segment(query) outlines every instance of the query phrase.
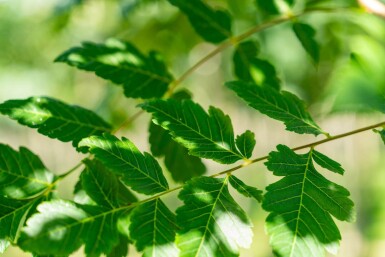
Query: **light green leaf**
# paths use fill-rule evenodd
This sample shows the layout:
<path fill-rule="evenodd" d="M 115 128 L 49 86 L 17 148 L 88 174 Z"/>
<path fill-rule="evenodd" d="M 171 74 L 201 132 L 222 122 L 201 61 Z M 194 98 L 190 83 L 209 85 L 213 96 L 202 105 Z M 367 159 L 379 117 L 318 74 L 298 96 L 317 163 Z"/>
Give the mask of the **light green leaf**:
<path fill-rule="evenodd" d="M 15 244 L 20 233 L 20 231 L 24 224 L 26 218 L 30 210 L 40 199 L 26 200 L 21 200 L 11 199 L 1 196 L 0 197 L 0 239 L 1 243 L 0 249 L 0 253 L 4 252 L 8 244 L 7 242 L 11 242 Z"/>
<path fill-rule="evenodd" d="M 10 244 L 8 240 L 6 240 L 0 239 L 0 253 L 4 253 L 7 248 L 8 248 Z"/>
<path fill-rule="evenodd" d="M 111 126 L 104 121 L 97 115 L 91 111 L 75 105 L 68 105 L 58 100 L 47 97 L 33 97 L 23 100 L 10 100 L 0 104 L 0 113 L 7 115 L 12 119 L 17 121 L 21 124 L 32 128 L 36 128 L 38 132 L 51 138 L 55 138 L 61 141 L 66 142 L 72 141 L 75 148 L 81 139 L 92 135 L 103 134 L 101 133 L 111 131 Z"/>
<path fill-rule="evenodd" d="M 207 41 L 214 43 L 218 43 L 232 36 L 231 30 L 232 22 L 231 16 L 226 11 L 218 10 L 213 9 L 202 0 L 168 0 L 171 4 L 179 8 L 188 18 L 191 24 L 199 35 Z"/>
<path fill-rule="evenodd" d="M 239 81 L 225 83 L 227 87 L 236 92 L 238 96 L 245 100 L 251 107 L 272 118 L 284 122 L 287 130 L 301 134 L 305 133 L 317 135 L 322 134 L 327 134 L 326 132 L 322 131 L 320 127 L 315 123 L 306 109 L 304 102 L 294 95 L 286 91 L 280 92 L 269 87 L 260 87 L 257 85 L 252 83 Z"/>
<path fill-rule="evenodd" d="M 256 142 L 254 133 L 248 130 L 242 134 L 236 137 L 236 145 L 239 150 L 243 156 L 247 157 L 245 158 L 250 158 L 254 149 Z"/>
<path fill-rule="evenodd" d="M 167 130 L 169 130 L 173 138 L 189 150 L 189 154 L 203 158 L 212 159 L 220 163 L 228 164 L 243 159 L 247 159 L 236 147 L 234 140 L 234 133 L 230 118 L 219 109 L 211 106 L 208 115 L 201 106 L 190 100 L 179 101 L 172 99 L 167 100 L 156 100 L 142 104 L 141 107 L 148 112 L 153 114 L 153 121 Z"/>
<path fill-rule="evenodd" d="M 156 52 L 150 52 L 148 56 L 144 55 L 137 49 L 129 43 L 112 39 L 103 44 L 98 44 L 89 42 L 83 43 L 81 47 L 75 47 L 68 50 L 55 59 L 56 62 L 63 62 L 83 70 L 95 72 L 95 74 L 116 84 L 122 85 L 124 89 L 124 93 L 127 97 L 138 98 L 146 98 L 161 97 L 167 90 L 168 86 L 173 80 L 164 63 Z"/>
<path fill-rule="evenodd" d="M 26 148 L 21 147 L 18 152 L 6 145 L 0 144 L 0 195 L 11 198 L 16 199 L 32 198 L 50 187 L 55 178 L 54 174 L 48 171 L 44 165 L 38 157 Z"/>
<path fill-rule="evenodd" d="M 313 60 L 315 64 L 318 64 L 320 59 L 319 46 L 317 42 L 316 42 L 314 38 L 316 34 L 316 32 L 310 25 L 303 23 L 301 23 L 297 22 L 293 24 L 293 30 L 301 43 L 306 52 L 308 53 Z"/>
<path fill-rule="evenodd" d="M 297 154 L 287 147 L 283 145 L 277 146 L 278 152 L 271 152 L 265 166 L 277 176 L 284 176 L 284 178 L 268 186 L 264 198 L 262 207 L 270 213 L 266 220 L 267 231 L 270 236 L 270 243 L 277 256 L 289 256 L 308 257 L 312 256 L 316 257 L 325 256 L 325 250 L 335 254 L 338 248 L 341 237 L 340 233 L 331 216 L 343 221 L 351 221 L 354 219 L 353 202 L 348 198 L 349 194 L 347 189 L 328 180 L 324 177 L 314 168 L 313 159 L 314 150 L 310 150 L 310 152 L 305 154 Z"/>
<path fill-rule="evenodd" d="M 111 209 L 119 207 L 123 205 L 127 205 L 136 201 L 137 200 L 128 189 L 124 187 L 118 179 L 116 175 L 110 172 L 104 167 L 102 163 L 96 160 L 91 160 L 87 159 L 83 161 L 86 164 L 87 168 L 81 175 L 82 187 L 85 191 L 90 197 L 93 201 L 100 205 Z"/>
<path fill-rule="evenodd" d="M 132 239 L 134 240 L 138 251 L 143 252 L 143 257 L 174 257 L 178 256 L 178 250 L 176 247 L 174 242 L 175 238 L 176 225 L 175 216 L 159 198 L 145 203 L 135 208 L 131 216 L 130 234 Z"/>
<path fill-rule="evenodd" d="M 317 151 L 313 150 L 313 152 L 312 157 L 315 162 L 322 167 L 331 171 L 342 175 L 344 174 L 344 170 L 339 163 L 333 160 L 328 157 Z"/>
<path fill-rule="evenodd" d="M 174 141 L 167 131 L 160 126 L 153 123 L 151 123 L 149 128 L 150 136 L 149 141 L 151 145 L 151 151 L 154 156 L 158 157 L 165 156 L 165 164 L 167 168 L 170 172 L 174 181 L 179 182 L 183 182 L 188 180 L 194 177 L 202 175 L 206 172 L 206 168 L 201 159 L 195 156 L 189 155 L 187 149 L 178 143 Z"/>
<path fill-rule="evenodd" d="M 110 170 L 120 177 L 123 183 L 140 193 L 151 195 L 168 190 L 168 184 L 157 161 L 149 154 L 145 152 L 143 155 L 130 140 L 123 138 L 120 140 L 114 136 L 105 133 L 103 136 L 93 136 L 82 140 L 79 145 L 84 147 L 88 147 L 90 152 Z"/>
<path fill-rule="evenodd" d="M 114 247 L 119 241 L 119 235 L 117 229 L 117 220 L 119 216 L 123 211 L 122 209 L 108 210 L 92 206 L 81 206 L 68 201 L 56 200 L 49 202 L 45 202 L 36 207 L 39 213 L 35 214 L 27 220 L 27 225 L 23 230 L 19 240 L 19 246 L 24 250 L 33 252 L 39 255 L 68 255 L 74 252 L 83 244 L 85 244 L 84 250 L 87 256 L 99 256 L 103 253 L 107 254 L 111 252 Z"/>
<path fill-rule="evenodd" d="M 256 199 L 259 202 L 261 202 L 263 198 L 262 194 L 263 192 L 254 187 L 246 185 L 245 183 L 236 177 L 232 175 L 229 177 L 229 181 L 233 188 L 237 190 L 239 193 L 247 197 Z"/>
<path fill-rule="evenodd" d="M 177 209 L 177 224 L 181 228 L 177 237 L 177 244 L 181 252 L 180 256 L 184 257 L 197 256 L 211 256 L 226 257 L 239 255 L 239 247 L 248 248 L 252 241 L 252 235 L 251 224 L 246 214 L 230 195 L 228 189 L 228 177 L 224 179 L 205 177 L 199 177 L 188 181 L 178 196 L 183 201 L 185 205 Z"/>

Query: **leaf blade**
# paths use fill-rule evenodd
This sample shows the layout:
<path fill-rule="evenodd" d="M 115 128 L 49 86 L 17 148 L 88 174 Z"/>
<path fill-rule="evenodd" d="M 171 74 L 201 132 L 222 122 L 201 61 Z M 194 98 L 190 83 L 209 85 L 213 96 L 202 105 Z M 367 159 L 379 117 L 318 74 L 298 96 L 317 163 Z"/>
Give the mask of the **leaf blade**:
<path fill-rule="evenodd" d="M 261 202 L 263 198 L 262 194 L 263 192 L 254 187 L 246 185 L 245 183 L 233 175 L 232 174 L 229 178 L 229 181 L 233 188 L 235 189 L 241 194 L 247 197 L 252 198 L 253 198 L 259 202 Z"/>
<path fill-rule="evenodd" d="M 298 39 L 305 50 L 308 54 L 313 60 L 315 64 L 318 64 L 320 59 L 319 46 L 315 39 L 314 38 L 316 34 L 316 32 L 310 25 L 303 23 L 302 23 L 297 22 L 293 24 L 293 30 Z"/>

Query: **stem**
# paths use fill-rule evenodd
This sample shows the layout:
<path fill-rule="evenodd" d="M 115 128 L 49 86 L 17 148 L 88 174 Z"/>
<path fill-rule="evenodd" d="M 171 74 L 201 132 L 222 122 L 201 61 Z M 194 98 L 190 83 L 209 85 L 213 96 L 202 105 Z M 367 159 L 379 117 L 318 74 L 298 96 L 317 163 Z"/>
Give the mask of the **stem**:
<path fill-rule="evenodd" d="M 126 119 L 122 124 L 112 131 L 111 130 L 111 134 L 115 134 L 119 131 L 125 127 L 130 124 L 138 118 L 144 113 L 144 110 L 140 110 L 134 114 Z"/>
<path fill-rule="evenodd" d="M 75 171 L 84 164 L 82 163 L 84 162 L 81 162 L 79 163 L 69 170 L 63 174 L 59 176 L 57 180 L 56 179 L 55 183 L 58 181 L 63 179 L 74 172 Z"/>

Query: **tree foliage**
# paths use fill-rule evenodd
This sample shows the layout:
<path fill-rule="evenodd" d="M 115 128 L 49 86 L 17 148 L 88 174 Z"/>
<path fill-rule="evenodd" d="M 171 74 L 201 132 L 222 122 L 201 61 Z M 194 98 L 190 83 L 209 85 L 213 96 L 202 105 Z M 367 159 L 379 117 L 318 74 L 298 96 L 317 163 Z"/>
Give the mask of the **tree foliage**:
<path fill-rule="evenodd" d="M 12 244 L 36 256 L 69 256 L 83 246 L 85 256 L 125 257 L 129 252 L 129 244 L 145 256 L 222 257 L 239 256 L 241 248 L 249 248 L 253 240 L 253 221 L 236 198 L 245 197 L 253 201 L 253 208 L 259 204 L 268 214 L 265 224 L 273 254 L 284 257 L 301 256 L 323 257 L 326 251 L 336 254 L 342 238 L 334 219 L 351 222 L 355 220 L 354 205 L 348 189 L 330 180 L 320 170 L 324 169 L 343 176 L 345 171 L 338 162 L 316 150 L 318 145 L 370 129 L 381 128 L 377 131 L 385 142 L 384 122 L 332 137 L 318 125 L 303 100 L 290 91 L 274 62 L 263 54 L 263 45 L 252 35 L 285 22 L 291 23 L 291 32 L 317 67 L 322 61 L 320 45 L 317 41 L 317 30 L 307 21 L 302 21 L 302 16 L 312 14 L 317 3 L 305 4 L 292 0 L 254 1 L 255 12 L 268 19 L 243 33 L 234 36 L 237 18 L 230 9 L 202 0 L 168 0 L 171 10 L 186 18 L 201 39 L 219 46 L 177 79 L 171 73 L 173 67 L 154 50 L 145 55 L 142 46 L 122 40 L 111 39 L 103 43 L 87 42 L 63 52 L 54 60 L 94 74 L 99 77 L 122 87 L 124 96 L 135 102 L 139 115 L 145 112 L 152 119 L 148 129 L 151 153 L 139 150 L 137 138 L 116 137 L 118 124 L 110 124 L 93 111 L 49 97 L 35 96 L 25 99 L 9 100 L 0 104 L 0 113 L 44 135 L 62 142 L 72 142 L 75 150 L 88 154 L 79 165 L 83 167 L 74 190 L 74 199 L 61 199 L 55 192 L 61 181 L 74 172 L 76 168 L 62 175 L 56 175 L 47 169 L 38 156 L 26 147 L 20 147 L 19 151 L 0 143 L 0 254 Z M 249 110 L 251 114 L 260 113 L 285 124 L 287 130 L 296 133 L 324 137 L 320 141 L 295 148 L 280 144 L 265 157 L 252 158 L 255 147 L 264 143 L 256 141 L 253 127 L 236 136 L 232 120 L 221 108 L 211 105 L 207 109 L 186 90 L 175 92 L 176 87 L 189 85 L 185 81 L 188 76 L 213 56 L 233 46 L 232 55 L 225 57 L 231 63 L 233 72 L 223 88 L 234 98 L 240 98 L 254 110 Z M 268 184 L 264 190 L 258 189 L 253 181 L 242 180 L 233 174 L 237 170 L 263 160 L 267 168 L 278 181 Z M 384 111 L 384 96 L 374 93 L 375 102 L 368 103 L 367 108 Z M 213 160 L 226 169 L 216 174 L 207 174 L 205 163 Z M 175 210 L 163 196 L 180 189 L 178 197 L 181 201 Z M 330 1 L 322 1 L 319 12 L 333 12 L 335 7 Z M 85 1 L 70 1 L 59 10 L 68 12 Z M 296 153 L 302 149 L 307 149 L 305 153 Z M 228 166 L 238 162 L 239 166 Z M 159 161 L 164 157 L 164 165 Z"/>

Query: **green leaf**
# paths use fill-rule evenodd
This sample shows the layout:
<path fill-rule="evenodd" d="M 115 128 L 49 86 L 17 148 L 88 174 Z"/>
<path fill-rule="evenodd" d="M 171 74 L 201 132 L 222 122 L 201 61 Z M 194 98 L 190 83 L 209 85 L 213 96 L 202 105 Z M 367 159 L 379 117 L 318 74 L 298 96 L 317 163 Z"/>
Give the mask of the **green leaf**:
<path fill-rule="evenodd" d="M 104 167 L 102 163 L 96 160 L 91 160 L 87 159 L 83 161 L 86 164 L 87 168 L 81 175 L 82 187 L 87 193 L 93 201 L 100 205 L 111 209 L 119 207 L 123 205 L 127 205 L 133 202 L 136 202 L 137 200 L 127 188 L 123 185 L 121 183 L 116 176 L 116 175 L 110 172 Z"/>
<path fill-rule="evenodd" d="M 159 198 L 145 203 L 135 208 L 131 216 L 130 234 L 132 239 L 134 240 L 138 251 L 144 252 L 143 256 L 146 257 L 169 257 L 178 256 L 178 250 L 176 247 L 174 242 L 175 238 L 176 225 L 175 216 Z"/>
<path fill-rule="evenodd" d="M 199 35 L 207 41 L 214 43 L 218 43 L 232 36 L 231 28 L 232 24 L 232 19 L 230 15 L 225 11 L 220 10 L 216 10 L 212 8 L 204 2 L 200 0 L 168 0 L 171 4 L 179 8 L 188 18 L 191 24 Z"/>
<path fill-rule="evenodd" d="M 156 100 L 142 104 L 141 107 L 148 112 L 153 114 L 153 121 L 167 130 L 169 130 L 174 140 L 181 144 L 189 150 L 189 154 L 203 158 L 212 159 L 220 163 L 228 164 L 233 163 L 239 160 L 248 158 L 237 149 L 234 140 L 234 133 L 230 118 L 219 109 L 211 106 L 208 115 L 201 106 L 190 100 L 177 101 L 173 99 L 167 100 Z"/>
<path fill-rule="evenodd" d="M 317 151 L 313 150 L 313 152 L 312 157 L 315 162 L 322 167 L 331 171 L 342 175 L 344 174 L 344 170 L 339 163 L 333 160 L 328 157 Z"/>
<path fill-rule="evenodd" d="M 385 145 L 385 129 L 381 129 L 383 130 L 375 130 L 373 131 L 377 133 L 380 134 L 382 140 Z"/>
<path fill-rule="evenodd" d="M 320 59 L 319 46 L 315 39 L 316 32 L 310 25 L 303 23 L 301 23 L 297 22 L 293 24 L 293 30 L 305 50 L 310 56 L 313 60 L 315 64 L 318 64 Z"/>
<path fill-rule="evenodd" d="M 39 157 L 24 147 L 21 147 L 18 152 L 6 145 L 0 144 L 0 195 L 10 198 L 17 199 L 22 199 L 34 197 L 50 187 L 55 178 L 54 174 L 48 171 L 39 158 Z"/>
<path fill-rule="evenodd" d="M 7 248 L 8 248 L 10 244 L 8 240 L 6 240 L 0 239 L 0 253 L 4 253 Z"/>
<path fill-rule="evenodd" d="M 354 220 L 353 203 L 348 197 L 350 192 L 347 189 L 328 180 L 319 173 L 318 173 L 313 164 L 314 150 L 310 150 L 310 152 L 305 154 L 297 154 L 287 147 L 283 145 L 277 146 L 278 152 L 271 152 L 265 166 L 277 176 L 283 176 L 284 178 L 268 186 L 264 199 L 262 207 L 270 213 L 266 220 L 267 231 L 270 236 L 270 242 L 276 255 L 279 256 L 297 256 L 302 257 L 317 256 L 324 256 L 324 249 L 332 253 L 336 253 L 341 236 L 337 227 L 331 216 L 343 221 L 350 221 Z"/>
<path fill-rule="evenodd" d="M 51 138 L 55 138 L 61 141 L 66 142 L 72 141 L 75 148 L 81 139 L 92 135 L 103 134 L 101 133 L 111 131 L 111 126 L 104 121 L 97 115 L 91 111 L 75 105 L 68 105 L 58 100 L 47 97 L 33 97 L 23 100 L 10 100 L 0 104 L 0 113 L 7 115 L 12 119 L 17 121 L 21 124 L 29 127 L 38 129 L 38 132 Z"/>
<path fill-rule="evenodd" d="M 120 235 L 119 242 L 112 250 L 107 256 L 108 257 L 126 257 L 128 254 L 128 246 L 130 242 L 128 238 L 126 236 Z"/>
<path fill-rule="evenodd" d="M 255 0 L 257 6 L 259 10 L 265 13 L 271 15 L 280 13 L 276 5 L 274 0 L 267 0 L 269 1 L 263 0 Z"/>
<path fill-rule="evenodd" d="M 27 226 L 24 228 L 19 240 L 19 245 L 23 250 L 33 252 L 40 255 L 68 255 L 74 252 L 83 244 L 85 244 L 84 250 L 87 256 L 99 256 L 103 253 L 108 254 L 119 242 L 119 235 L 117 229 L 117 218 L 124 211 L 120 209 L 114 210 L 108 210 L 93 206 L 81 206 L 68 201 L 58 200 L 49 202 L 45 202 L 37 206 L 38 213 L 29 218 L 27 222 Z"/>
<path fill-rule="evenodd" d="M 149 141 L 151 145 L 151 151 L 154 156 L 158 157 L 165 156 L 165 164 L 167 168 L 170 172 L 174 181 L 179 182 L 183 182 L 188 180 L 194 177 L 202 175 L 206 172 L 206 168 L 201 159 L 195 156 L 189 155 L 187 149 L 181 145 L 174 141 L 167 131 L 160 126 L 153 123 L 151 123 L 149 128 L 150 136 Z"/>
<path fill-rule="evenodd" d="M 150 154 L 145 152 L 143 155 L 130 140 L 123 138 L 120 140 L 114 136 L 105 133 L 103 136 L 93 136 L 82 140 L 79 145 L 89 148 L 89 151 L 111 171 L 120 177 L 123 183 L 140 193 L 151 195 L 168 190 L 168 184 L 157 161 Z"/>
<path fill-rule="evenodd" d="M 228 189 L 228 178 L 222 179 L 206 177 L 199 177 L 188 181 L 178 196 L 183 201 L 185 205 L 177 209 L 177 224 L 181 228 L 177 237 L 177 244 L 181 252 L 179 256 L 211 256 L 226 257 L 239 255 L 239 247 L 249 247 L 252 241 L 252 235 L 251 224 L 246 214 L 230 195 Z"/>
<path fill-rule="evenodd" d="M 247 197 L 252 198 L 253 198 L 259 202 L 261 202 L 263 198 L 262 194 L 263 192 L 254 187 L 246 185 L 245 183 L 236 177 L 232 175 L 229 177 L 229 181 L 233 188 L 235 189 L 241 194 Z"/>
<path fill-rule="evenodd" d="M 164 63 L 156 52 L 150 52 L 148 56 L 144 55 L 137 49 L 129 43 L 112 39 L 103 44 L 98 44 L 89 42 L 83 43 L 81 47 L 75 47 L 68 50 L 55 59 L 56 62 L 63 62 L 83 70 L 95 72 L 98 76 L 111 81 L 118 85 L 122 85 L 124 89 L 124 93 L 127 97 L 138 98 L 160 98 L 167 90 L 168 86 L 173 80 Z"/>
<path fill-rule="evenodd" d="M 5 242 L 11 242 L 15 244 L 20 233 L 20 231 L 23 226 L 27 216 L 30 210 L 40 199 L 28 200 L 21 200 L 11 199 L 1 196 L 0 197 L 0 239 L 2 245 L 4 245 L 0 247 L 0 252 L 4 252 L 8 244 Z"/>
<path fill-rule="evenodd" d="M 253 150 L 256 144 L 255 137 L 254 133 L 248 130 L 242 134 L 236 137 L 236 145 L 239 150 L 241 154 L 247 158 L 250 158 L 252 155 Z"/>
<path fill-rule="evenodd" d="M 245 100 L 251 107 L 272 118 L 284 122 L 287 130 L 301 134 L 305 133 L 317 135 L 322 134 L 327 134 L 315 123 L 306 109 L 304 102 L 294 95 L 289 92 L 285 91 L 280 92 L 274 89 L 267 87 L 261 87 L 252 83 L 239 81 L 225 83 L 227 87 L 236 92 L 238 96 Z"/>

